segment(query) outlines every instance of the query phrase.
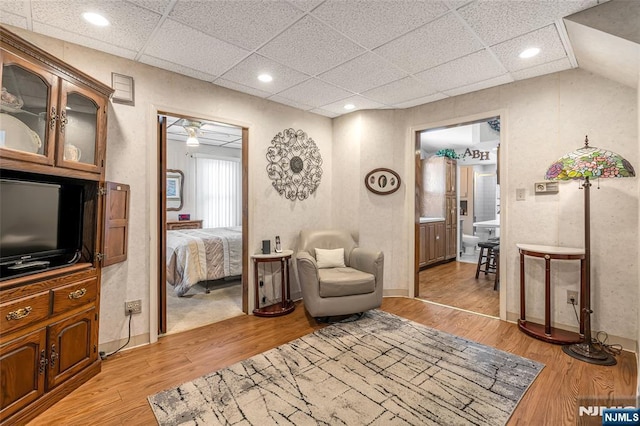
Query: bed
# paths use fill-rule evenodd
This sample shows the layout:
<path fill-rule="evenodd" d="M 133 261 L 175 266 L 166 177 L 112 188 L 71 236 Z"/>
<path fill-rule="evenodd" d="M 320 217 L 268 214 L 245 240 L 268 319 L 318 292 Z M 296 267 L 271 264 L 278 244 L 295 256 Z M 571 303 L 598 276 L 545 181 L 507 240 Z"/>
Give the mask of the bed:
<path fill-rule="evenodd" d="M 190 288 L 199 282 L 215 280 L 242 275 L 242 232 L 241 227 L 228 227 L 224 228 L 167 230 L 166 274 L 167 282 L 174 287 L 175 295 L 182 296 L 188 292 Z"/>

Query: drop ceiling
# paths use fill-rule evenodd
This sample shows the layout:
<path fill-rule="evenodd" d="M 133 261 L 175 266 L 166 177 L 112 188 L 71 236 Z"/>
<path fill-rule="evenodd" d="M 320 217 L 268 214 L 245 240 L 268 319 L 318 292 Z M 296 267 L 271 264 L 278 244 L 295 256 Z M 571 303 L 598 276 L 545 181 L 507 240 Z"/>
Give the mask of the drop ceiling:
<path fill-rule="evenodd" d="M 202 120 L 189 120 L 176 117 L 166 116 L 167 124 L 167 141 L 172 142 L 185 143 L 188 135 L 183 125 L 195 122 L 200 124 L 197 134 L 197 138 L 200 144 L 222 148 L 242 149 L 242 129 L 238 127 L 221 123 L 213 122 Z"/>
<path fill-rule="evenodd" d="M 353 104 L 353 110 L 368 109 L 405 108 L 515 81 L 577 67 L 562 18 L 597 5 L 603 0 L 540 0 L 518 1 L 496 0 L 424 0 L 270 0 L 221 0 L 201 1 L 179 0 L 2 0 L 0 4 L 0 22 L 71 42 L 325 116 L 334 117 L 347 113 L 344 104 Z M 80 14 L 88 11 L 100 13 L 111 22 L 108 27 L 96 27 L 84 21 Z M 519 59 L 518 53 L 531 46 L 539 47 L 542 53 L 531 59 Z M 261 73 L 270 73 L 274 80 L 266 84 L 256 78 Z"/>

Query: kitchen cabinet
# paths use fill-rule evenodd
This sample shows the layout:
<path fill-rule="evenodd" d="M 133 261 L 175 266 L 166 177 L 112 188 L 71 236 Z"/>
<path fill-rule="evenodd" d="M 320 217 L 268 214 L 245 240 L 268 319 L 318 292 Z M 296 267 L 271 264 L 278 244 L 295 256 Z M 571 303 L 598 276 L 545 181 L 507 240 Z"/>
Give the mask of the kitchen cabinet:
<path fill-rule="evenodd" d="M 445 260 L 446 244 L 446 232 L 445 221 L 437 221 L 433 222 L 421 223 L 419 229 L 420 233 L 419 256 L 419 266 L 422 267 L 428 266 Z"/>

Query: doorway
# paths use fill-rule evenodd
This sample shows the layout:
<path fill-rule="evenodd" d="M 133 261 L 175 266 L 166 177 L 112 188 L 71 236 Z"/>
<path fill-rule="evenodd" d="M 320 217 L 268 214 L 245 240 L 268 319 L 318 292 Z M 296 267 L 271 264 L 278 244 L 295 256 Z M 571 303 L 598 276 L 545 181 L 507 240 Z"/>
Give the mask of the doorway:
<path fill-rule="evenodd" d="M 496 273 L 481 273 L 475 278 L 481 243 L 500 243 L 500 216 L 499 149 L 501 140 L 499 115 L 459 123 L 416 130 L 416 249 L 421 252 L 417 259 L 414 293 L 416 297 L 441 304 L 496 317 L 500 316 L 500 293 Z M 438 256 L 438 244 L 447 249 Z"/>
<path fill-rule="evenodd" d="M 160 192 L 158 202 L 158 334 L 169 334 L 213 323 L 248 312 L 247 256 L 246 251 L 248 235 L 247 200 L 248 176 L 247 165 L 248 129 L 242 127 L 206 119 L 165 112 L 158 112 L 158 187 Z"/>

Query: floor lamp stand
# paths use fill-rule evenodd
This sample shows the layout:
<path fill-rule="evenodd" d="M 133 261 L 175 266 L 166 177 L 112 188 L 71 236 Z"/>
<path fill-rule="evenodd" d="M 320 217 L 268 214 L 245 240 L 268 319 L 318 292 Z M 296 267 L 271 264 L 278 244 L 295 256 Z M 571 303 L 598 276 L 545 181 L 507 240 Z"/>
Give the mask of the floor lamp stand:
<path fill-rule="evenodd" d="M 590 277 L 591 273 L 590 264 L 590 190 L 591 184 L 587 176 L 582 186 L 585 192 L 584 203 L 585 219 L 584 217 L 585 237 L 585 265 L 586 271 L 584 284 L 580 292 L 582 310 L 581 314 L 585 332 L 583 342 L 563 346 L 563 351 L 568 355 L 582 361 L 594 364 L 609 366 L 617 364 L 615 358 L 610 354 L 593 343 L 591 332 L 591 322 L 590 320 L 592 311 L 590 306 L 591 300 L 591 290 Z"/>

